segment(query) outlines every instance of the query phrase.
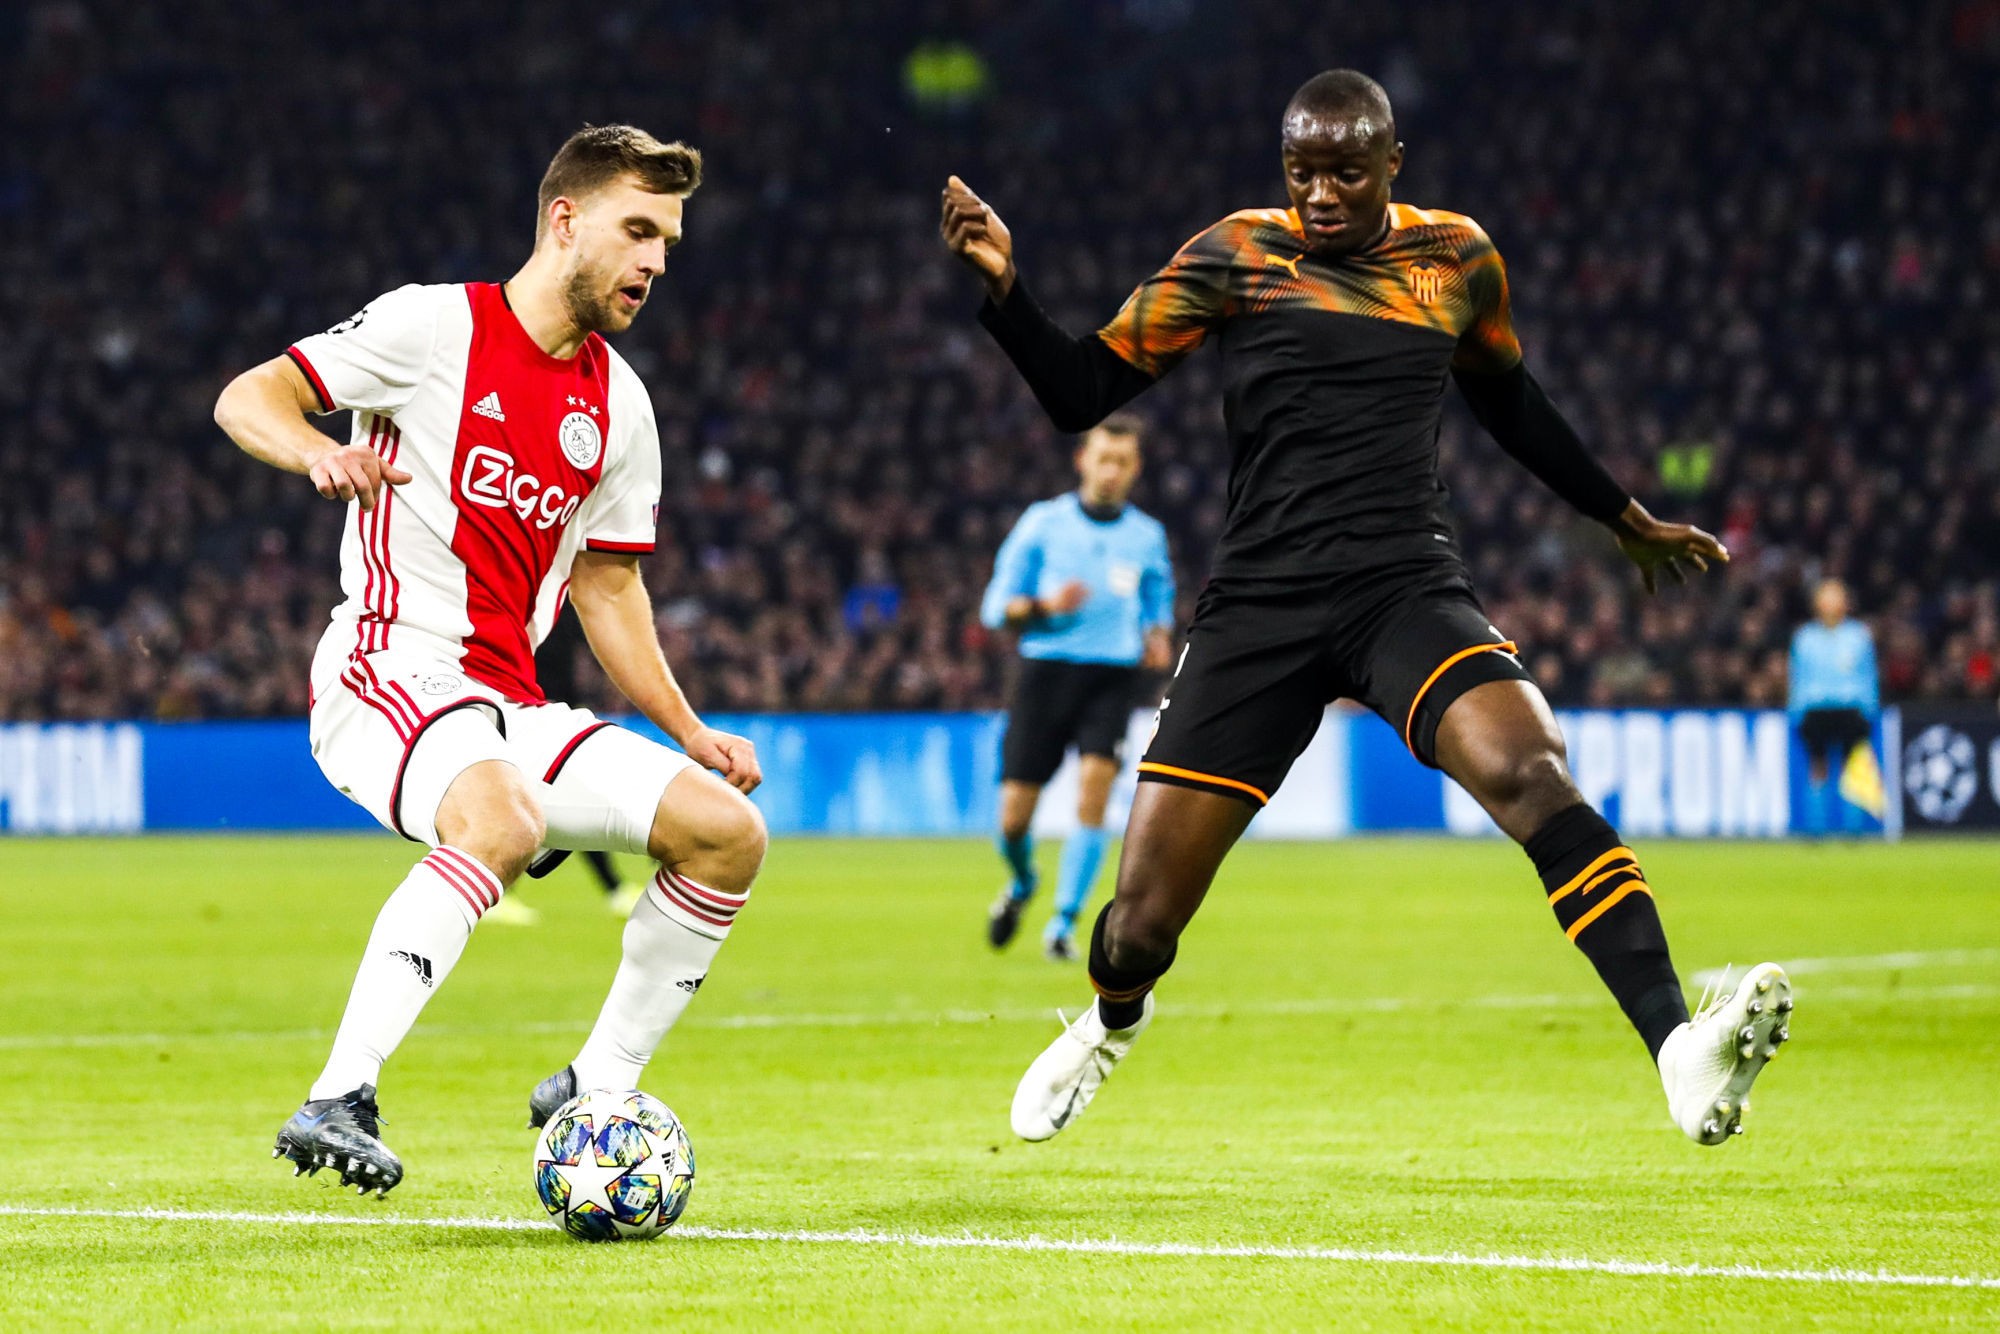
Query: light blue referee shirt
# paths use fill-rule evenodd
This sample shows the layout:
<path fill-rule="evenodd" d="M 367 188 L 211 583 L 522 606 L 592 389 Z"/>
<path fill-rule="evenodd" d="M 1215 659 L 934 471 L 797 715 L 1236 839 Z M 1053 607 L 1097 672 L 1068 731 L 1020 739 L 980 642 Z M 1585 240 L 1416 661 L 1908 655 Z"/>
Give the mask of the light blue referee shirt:
<path fill-rule="evenodd" d="M 1789 712 L 1795 717 L 1814 709 L 1853 708 L 1872 715 L 1879 707 L 1879 685 L 1875 650 L 1870 632 L 1860 620 L 1849 619 L 1832 628 L 1816 620 L 1801 626 L 1794 634 L 1790 654 Z"/>
<path fill-rule="evenodd" d="M 1173 625 L 1174 583 L 1165 530 L 1157 520 L 1128 504 L 1114 520 L 1092 519 L 1075 492 L 1028 506 L 998 551 L 992 580 L 982 599 L 981 620 L 989 629 L 1004 626 L 1007 602 L 1022 595 L 1050 600 L 1072 580 L 1088 586 L 1089 596 L 1077 611 L 1049 618 L 1021 633 L 1020 652 L 1025 658 L 1134 666 L 1141 659 L 1146 630 Z"/>

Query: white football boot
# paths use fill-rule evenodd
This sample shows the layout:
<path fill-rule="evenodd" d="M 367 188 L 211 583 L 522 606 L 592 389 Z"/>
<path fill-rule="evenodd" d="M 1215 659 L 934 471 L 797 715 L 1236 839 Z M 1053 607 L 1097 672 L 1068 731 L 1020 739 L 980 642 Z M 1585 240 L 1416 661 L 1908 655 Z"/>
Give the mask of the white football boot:
<path fill-rule="evenodd" d="M 1011 1107 L 1011 1125 L 1018 1137 L 1031 1142 L 1047 1141 L 1080 1116 L 1107 1077 L 1151 1022 L 1155 1006 L 1151 992 L 1145 996 L 1143 1014 L 1133 1027 L 1109 1031 L 1102 1022 L 1095 1001 L 1031 1064 L 1017 1087 Z"/>
<path fill-rule="evenodd" d="M 1671 1117 L 1687 1136 L 1702 1145 L 1719 1145 L 1742 1131 L 1741 1118 L 1748 1109 L 1748 1092 L 1759 1074 L 1789 1036 L 1788 1026 L 1793 1004 L 1788 976 L 1778 964 L 1766 962 L 1749 970 L 1728 995 L 1703 1004 L 1691 1020 L 1672 1031 L 1659 1051 L 1658 1065 Z"/>

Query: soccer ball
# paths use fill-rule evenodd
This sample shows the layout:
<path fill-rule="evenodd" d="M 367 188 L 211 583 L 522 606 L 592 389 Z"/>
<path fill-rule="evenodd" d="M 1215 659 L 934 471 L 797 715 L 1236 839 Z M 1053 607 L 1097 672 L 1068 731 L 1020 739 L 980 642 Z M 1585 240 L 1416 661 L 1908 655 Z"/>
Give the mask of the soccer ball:
<path fill-rule="evenodd" d="M 552 1115 L 541 1132 L 535 1151 L 535 1188 L 542 1203 L 571 1236 L 588 1241 L 651 1239 L 672 1226 L 687 1206 L 695 1171 L 692 1148 L 684 1128 L 671 1110 L 651 1095 L 635 1090 L 589 1090 L 565 1104 Z"/>

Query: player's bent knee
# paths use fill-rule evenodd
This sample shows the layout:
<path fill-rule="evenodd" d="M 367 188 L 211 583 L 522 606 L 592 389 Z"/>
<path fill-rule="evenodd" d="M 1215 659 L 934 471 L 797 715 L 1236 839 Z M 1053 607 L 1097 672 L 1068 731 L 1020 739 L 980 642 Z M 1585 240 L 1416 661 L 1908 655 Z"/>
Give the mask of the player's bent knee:
<path fill-rule="evenodd" d="M 475 836 L 476 841 L 482 844 L 492 870 L 507 884 L 519 877 L 541 848 L 546 836 L 546 824 L 542 811 L 532 795 L 523 789 L 512 793 L 503 808 L 494 812 L 490 823 Z"/>
<path fill-rule="evenodd" d="M 718 784 L 720 791 L 715 791 L 705 803 L 692 827 L 698 843 L 707 848 L 755 858 L 761 861 L 768 839 L 764 818 L 755 805 L 732 788 Z"/>
<path fill-rule="evenodd" d="M 769 842 L 763 814 L 744 795 L 706 771 L 691 770 L 673 782 L 661 800 L 649 841 L 649 852 L 660 861 L 676 867 L 698 864 L 709 869 L 707 874 L 735 880 L 753 876 L 760 866 Z"/>
<path fill-rule="evenodd" d="M 768 848 L 768 831 L 762 812 L 751 802 L 737 793 L 735 800 L 728 805 L 728 813 L 722 817 L 721 827 L 717 832 L 718 843 L 740 857 L 760 864 Z"/>
<path fill-rule="evenodd" d="M 452 784 L 436 821 L 440 840 L 476 857 L 507 885 L 517 879 L 542 846 L 547 831 L 543 812 L 527 782 L 513 765 L 489 760 L 469 769 Z"/>

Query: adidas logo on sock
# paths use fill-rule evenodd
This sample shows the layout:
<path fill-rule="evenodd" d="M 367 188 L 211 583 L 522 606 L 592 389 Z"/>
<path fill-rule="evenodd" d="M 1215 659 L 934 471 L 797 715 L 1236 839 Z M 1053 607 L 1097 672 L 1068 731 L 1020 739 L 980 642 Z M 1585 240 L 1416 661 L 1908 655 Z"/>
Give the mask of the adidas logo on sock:
<path fill-rule="evenodd" d="M 429 959 L 408 951 L 394 950 L 390 952 L 389 957 L 401 959 L 409 963 L 413 968 L 422 984 L 428 988 L 434 987 L 432 963 Z"/>
<path fill-rule="evenodd" d="M 486 395 L 473 406 L 472 412 L 502 423 L 506 420 L 497 392 L 493 391 Z"/>
<path fill-rule="evenodd" d="M 705 980 L 705 974 L 694 978 L 677 980 L 674 984 L 677 988 L 681 989 L 691 994 L 696 993 Z"/>

